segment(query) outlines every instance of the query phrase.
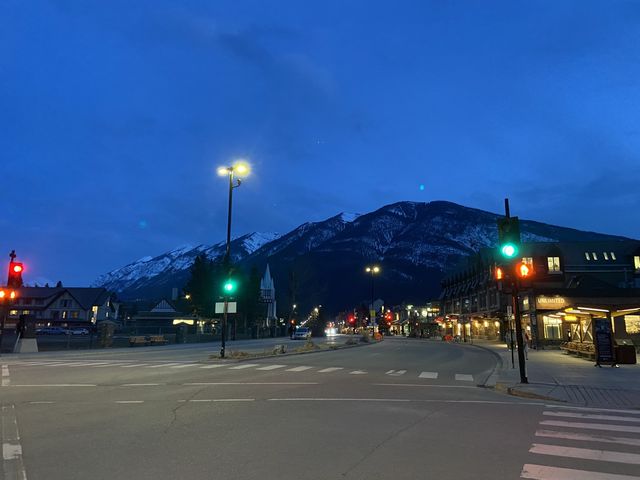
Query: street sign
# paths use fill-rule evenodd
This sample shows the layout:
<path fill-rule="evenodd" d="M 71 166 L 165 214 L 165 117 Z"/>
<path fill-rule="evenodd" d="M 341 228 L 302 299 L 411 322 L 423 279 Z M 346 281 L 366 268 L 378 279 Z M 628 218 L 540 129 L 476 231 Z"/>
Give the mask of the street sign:
<path fill-rule="evenodd" d="M 237 313 L 237 302 L 228 302 L 227 305 L 227 313 Z M 224 313 L 224 302 L 216 302 L 215 307 L 215 312 L 216 314 L 220 313 Z"/>

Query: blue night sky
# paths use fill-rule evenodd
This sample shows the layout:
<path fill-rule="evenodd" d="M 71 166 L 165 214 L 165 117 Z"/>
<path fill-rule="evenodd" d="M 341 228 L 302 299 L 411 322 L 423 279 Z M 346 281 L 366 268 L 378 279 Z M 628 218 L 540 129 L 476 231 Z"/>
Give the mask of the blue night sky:
<path fill-rule="evenodd" d="M 543 1 L 310 1 L 4 0 L 0 4 L 0 150 L 3 172 L 0 260 L 4 265 L 12 248 L 28 266 L 26 281 L 61 280 L 68 285 L 86 285 L 103 273 L 147 255 L 156 255 L 183 244 L 214 243 L 225 240 L 227 195 L 225 180 L 216 176 L 216 167 L 240 156 L 250 159 L 254 174 L 234 193 L 234 235 L 256 231 L 284 233 L 304 222 L 321 220 L 343 211 L 364 213 L 396 201 L 446 200 L 501 213 L 505 196 L 511 199 L 512 214 L 549 223 L 640 238 L 640 114 L 640 1 Z"/>

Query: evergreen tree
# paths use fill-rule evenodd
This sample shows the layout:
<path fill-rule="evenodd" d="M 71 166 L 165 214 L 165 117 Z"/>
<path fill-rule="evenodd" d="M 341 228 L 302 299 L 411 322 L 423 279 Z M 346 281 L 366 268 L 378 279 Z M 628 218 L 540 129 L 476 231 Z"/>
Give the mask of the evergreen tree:
<path fill-rule="evenodd" d="M 209 260 L 204 254 L 200 254 L 195 260 L 190 270 L 191 276 L 183 290 L 191 296 L 191 302 L 193 310 L 197 315 L 207 318 L 212 318 L 215 313 L 215 304 L 221 295 L 222 285 L 225 277 L 224 273 L 224 269 L 221 263 Z"/>

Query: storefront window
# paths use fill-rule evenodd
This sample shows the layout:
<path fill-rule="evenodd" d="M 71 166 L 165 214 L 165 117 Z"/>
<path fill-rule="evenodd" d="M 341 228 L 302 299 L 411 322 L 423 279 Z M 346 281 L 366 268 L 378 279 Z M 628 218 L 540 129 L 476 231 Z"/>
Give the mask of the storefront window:
<path fill-rule="evenodd" d="M 640 334 L 640 315 L 625 315 L 625 326 L 627 334 Z"/>
<path fill-rule="evenodd" d="M 544 327 L 544 331 L 545 339 L 555 340 L 556 339 L 561 339 L 561 325 L 562 321 L 560 319 L 546 316 L 543 317 Z"/>
<path fill-rule="evenodd" d="M 560 272 L 560 258 L 558 257 L 547 257 L 548 268 L 548 272 L 553 273 Z"/>

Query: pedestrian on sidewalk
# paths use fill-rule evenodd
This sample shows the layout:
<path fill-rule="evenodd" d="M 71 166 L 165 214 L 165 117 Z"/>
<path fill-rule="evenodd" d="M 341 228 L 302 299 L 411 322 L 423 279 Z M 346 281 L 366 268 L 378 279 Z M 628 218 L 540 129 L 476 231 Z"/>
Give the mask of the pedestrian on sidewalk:
<path fill-rule="evenodd" d="M 523 331 L 522 335 L 523 347 L 524 355 L 526 360 L 528 360 L 529 339 L 529 337 L 527 331 Z"/>

